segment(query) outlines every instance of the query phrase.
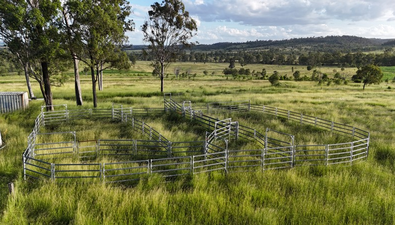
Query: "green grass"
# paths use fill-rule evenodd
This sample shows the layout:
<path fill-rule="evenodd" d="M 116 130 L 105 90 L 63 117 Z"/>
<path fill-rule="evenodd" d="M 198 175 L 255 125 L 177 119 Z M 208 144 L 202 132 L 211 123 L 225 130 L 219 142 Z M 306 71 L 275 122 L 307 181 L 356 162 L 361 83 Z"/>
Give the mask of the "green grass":
<path fill-rule="evenodd" d="M 382 79 L 383 81 L 387 79 L 391 81 L 395 79 L 395 67 L 380 67 L 383 73 L 383 79 Z"/>
<path fill-rule="evenodd" d="M 370 154 L 367 160 L 350 165 L 322 167 L 297 167 L 289 170 L 226 174 L 220 173 L 200 174 L 170 182 L 159 176 L 152 176 L 131 186 L 104 185 L 100 182 L 92 183 L 70 182 L 64 183 L 45 181 L 35 183 L 23 181 L 21 155 L 26 147 L 27 137 L 31 131 L 42 101 L 31 101 L 29 110 L 0 115 L 0 131 L 7 146 L 0 151 L 0 224 L 393 224 L 395 219 L 395 201 L 393 193 L 395 166 L 395 123 L 393 119 L 395 110 L 394 83 L 367 86 L 364 92 L 360 84 L 320 86 L 315 82 L 282 82 L 281 87 L 272 87 L 267 80 L 226 80 L 219 72 L 212 76 L 204 76 L 199 72 L 202 68 L 219 71 L 228 65 L 205 64 L 180 64 L 195 69 L 199 75 L 194 80 L 165 78 L 165 92 L 182 92 L 184 99 L 191 100 L 196 107 L 212 101 L 245 101 L 272 106 L 351 125 L 371 132 Z M 159 79 L 151 76 L 138 76 L 147 72 L 148 64 L 138 62 L 133 71 L 117 74 L 114 70 L 104 77 L 104 90 L 98 93 L 99 107 L 110 108 L 113 102 L 129 107 L 163 107 L 163 98 L 158 91 L 160 87 Z M 296 123 L 286 123 L 268 116 L 222 113 L 215 116 L 222 118 L 230 117 L 248 126 L 263 130 L 267 127 L 296 135 L 296 143 L 342 142 L 342 137 L 327 134 Z M 161 116 L 154 118 L 147 118 L 147 122 L 170 140 L 199 139 L 201 134 L 187 122 L 172 117 Z M 90 138 L 129 135 L 113 128 L 115 124 L 103 124 L 98 128 L 88 121 L 83 121 L 77 126 L 86 126 L 79 130 L 83 138 Z M 68 104 L 69 108 L 76 108 L 73 96 L 74 81 L 70 80 L 63 87 L 53 87 L 54 104 Z M 26 91 L 23 76 L 0 77 L 2 91 Z M 90 77 L 84 75 L 82 81 L 84 104 L 83 108 L 91 108 Z M 291 74 L 289 67 L 259 65 L 271 69 Z M 7 182 L 15 182 L 16 191 L 14 195 L 8 195 Z M 39 95 L 37 84 L 33 83 L 35 94 Z M 65 126 L 66 130 L 76 128 Z M 325 68 L 330 72 L 334 68 Z"/>

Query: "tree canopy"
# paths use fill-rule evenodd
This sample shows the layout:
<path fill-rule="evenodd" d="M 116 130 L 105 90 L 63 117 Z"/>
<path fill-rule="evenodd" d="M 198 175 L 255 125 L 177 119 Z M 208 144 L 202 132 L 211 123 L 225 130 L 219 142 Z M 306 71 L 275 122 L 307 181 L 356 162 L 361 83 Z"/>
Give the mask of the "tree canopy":
<path fill-rule="evenodd" d="M 362 82 L 363 84 L 363 89 L 365 89 L 365 86 L 368 84 L 380 83 L 381 80 L 383 76 L 383 74 L 381 70 L 378 66 L 374 65 L 367 65 L 357 70 L 357 74 L 352 77 L 352 80 L 355 82 Z"/>
<path fill-rule="evenodd" d="M 161 71 L 160 75 L 161 81 L 161 92 L 163 92 L 163 83 L 165 66 L 169 64 L 182 49 L 184 47 L 192 46 L 194 43 L 189 41 L 195 34 L 197 30 L 197 23 L 189 16 L 189 12 L 185 10 L 184 4 L 179 0 L 163 0 L 161 4 L 157 2 L 151 5 L 151 10 L 148 11 L 149 16 L 149 20 L 144 23 L 142 27 L 142 30 L 144 34 L 144 41 L 149 43 L 148 50 L 153 58 L 154 64 L 159 63 L 161 67 Z"/>
<path fill-rule="evenodd" d="M 104 65 L 119 68 L 129 68 L 129 61 L 127 55 L 121 49 L 127 39 L 125 34 L 126 30 L 133 30 L 133 21 L 128 19 L 132 8 L 127 0 L 67 0 L 63 1 L 57 0 L 3 0 L 0 5 L 0 36 L 10 51 L 17 57 L 25 72 L 35 78 L 38 82 L 48 109 L 52 110 L 52 96 L 50 75 L 59 72 L 64 61 L 71 58 L 74 63 L 76 98 L 77 105 L 82 105 L 81 88 L 79 83 L 78 62 L 80 60 L 86 63 L 91 69 L 94 106 L 97 107 L 96 94 L 96 82 L 104 69 Z"/>

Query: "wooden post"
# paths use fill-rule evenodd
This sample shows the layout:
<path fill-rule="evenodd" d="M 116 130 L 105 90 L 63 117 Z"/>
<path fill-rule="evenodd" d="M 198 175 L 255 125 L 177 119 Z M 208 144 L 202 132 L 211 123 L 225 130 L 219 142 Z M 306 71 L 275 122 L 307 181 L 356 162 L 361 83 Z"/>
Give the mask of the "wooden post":
<path fill-rule="evenodd" d="M 14 184 L 15 183 L 12 182 L 8 183 L 9 193 L 9 194 L 13 195 L 15 192 L 14 188 Z"/>

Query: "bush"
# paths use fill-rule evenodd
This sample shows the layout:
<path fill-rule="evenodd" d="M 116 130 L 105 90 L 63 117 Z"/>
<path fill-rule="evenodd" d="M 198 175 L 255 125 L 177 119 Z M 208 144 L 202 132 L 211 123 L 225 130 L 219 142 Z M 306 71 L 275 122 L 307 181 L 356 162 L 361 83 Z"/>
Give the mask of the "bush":
<path fill-rule="evenodd" d="M 274 74 L 272 74 L 269 78 L 269 82 L 270 82 L 272 86 L 278 86 L 280 85 L 279 80 L 279 76 L 277 72 L 275 70 Z"/>
<path fill-rule="evenodd" d="M 334 82 L 336 85 L 341 85 L 342 84 L 342 80 L 340 79 L 335 79 Z"/>
<path fill-rule="evenodd" d="M 294 72 L 293 75 L 295 81 L 299 81 L 300 79 L 300 75 L 301 77 L 300 70 L 299 72 L 298 70 Z"/>

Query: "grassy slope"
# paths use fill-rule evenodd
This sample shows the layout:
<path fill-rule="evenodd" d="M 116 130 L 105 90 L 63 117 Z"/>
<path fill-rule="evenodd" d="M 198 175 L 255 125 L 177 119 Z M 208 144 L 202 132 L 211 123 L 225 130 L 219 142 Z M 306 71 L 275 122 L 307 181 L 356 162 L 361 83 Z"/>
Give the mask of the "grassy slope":
<path fill-rule="evenodd" d="M 280 171 L 269 171 L 244 174 L 238 173 L 226 176 L 220 173 L 198 175 L 174 182 L 164 183 L 160 177 L 152 177 L 131 188 L 98 184 L 54 184 L 47 182 L 36 184 L 25 182 L 21 179 L 21 154 L 26 144 L 26 139 L 33 126 L 34 117 L 38 114 L 40 102 L 33 102 L 28 111 L 9 114 L 0 116 L 0 129 L 7 147 L 0 151 L 0 206 L 3 212 L 1 220 L 5 224 L 26 224 L 30 223 L 57 224 L 126 224 L 282 224 L 286 223 L 303 224 L 393 224 L 395 219 L 395 201 L 393 192 L 395 165 L 395 150 L 394 138 L 395 124 L 393 120 L 395 109 L 394 91 L 386 89 L 387 85 L 373 85 L 362 91 L 361 85 L 335 86 L 319 86 L 310 82 L 284 82 L 280 88 L 271 87 L 267 81 L 240 81 L 226 80 L 219 76 L 199 77 L 194 80 L 165 80 L 165 92 L 183 91 L 192 102 L 224 101 L 231 100 L 250 100 L 254 103 L 266 104 L 345 123 L 371 131 L 371 146 L 368 160 L 351 166 L 311 167 L 303 167 Z M 105 77 L 105 90 L 99 93 L 99 107 L 111 107 L 111 101 L 133 107 L 161 107 L 163 103 L 159 92 L 159 80 L 151 77 L 137 76 L 130 77 L 113 73 Z M 71 80 L 64 87 L 54 88 L 54 104 L 68 104 L 73 109 L 73 84 Z M 7 77 L 8 82 L 1 85 L 2 91 L 25 90 L 25 86 L 21 77 Z M 83 86 L 85 107 L 91 107 L 89 78 L 83 78 Z M 275 120 L 261 121 L 272 128 L 287 131 L 287 126 Z M 11 181 L 15 181 L 16 191 L 15 196 L 7 196 L 6 184 Z M 309 143 L 311 141 L 304 131 L 297 134 L 297 141 Z M 172 128 L 174 132 L 166 132 L 166 136 L 173 140 L 183 136 Z M 160 129 L 167 127 L 157 120 L 152 124 Z M 243 119 L 250 126 L 261 126 L 255 122 Z M 207 69 L 217 65 L 207 65 Z M 297 131 L 297 127 L 289 130 Z"/>

